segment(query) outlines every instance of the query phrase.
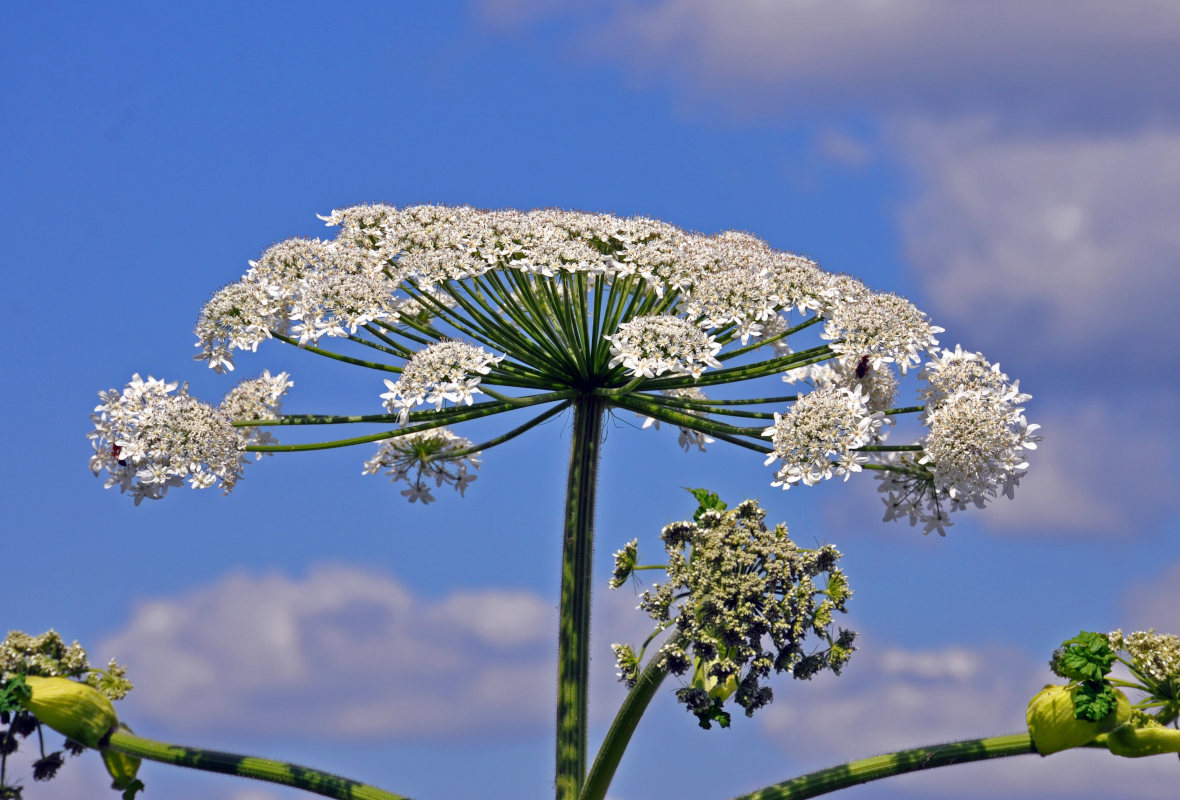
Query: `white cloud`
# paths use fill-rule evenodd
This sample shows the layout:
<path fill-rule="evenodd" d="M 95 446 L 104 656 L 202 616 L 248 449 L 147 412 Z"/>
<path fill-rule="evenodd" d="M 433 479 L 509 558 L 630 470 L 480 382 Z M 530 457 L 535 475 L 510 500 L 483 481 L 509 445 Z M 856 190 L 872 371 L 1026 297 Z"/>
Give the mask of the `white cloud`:
<path fill-rule="evenodd" d="M 321 736 L 440 736 L 492 730 L 507 733 L 540 729 L 550 721 L 552 697 L 547 689 L 552 682 L 552 637 L 555 615 L 551 606 L 532 594 L 494 590 L 458 592 L 435 601 L 416 597 L 394 580 L 349 566 L 315 568 L 304 578 L 235 574 L 181 596 L 141 603 L 126 628 L 103 643 L 101 649 L 126 663 L 138 686 L 126 702 L 128 719 L 149 717 L 192 730 L 219 728 L 272 732 L 304 728 Z"/>
<path fill-rule="evenodd" d="M 792 693 L 790 702 L 777 703 L 759 713 L 764 731 L 781 743 L 785 752 L 805 758 L 831 760 L 860 757 L 946 741 L 1006 734 L 1023 729 L 1027 700 L 1054 677 L 1045 668 L 1014 651 L 961 646 L 932 650 L 908 650 L 862 643 L 862 647 L 841 677 L 825 676 L 813 680 L 808 692 Z M 1130 760 L 1095 751 L 1056 754 L 1048 759 L 1026 756 L 899 777 L 878 785 L 878 792 L 901 788 L 904 792 L 959 797 L 1018 797 L 1069 796 L 1077 798 L 1174 798 L 1177 767 L 1173 758 Z"/>
<path fill-rule="evenodd" d="M 1030 116 L 1086 112 L 1099 103 L 1112 115 L 1126 116 L 1128 109 L 1176 105 L 1166 89 L 1180 67 L 1180 6 L 1167 0 L 1134 0 L 1114 6 L 1101 0 L 1076 0 L 1065 14 L 1054 0 L 993 0 L 987 3 L 950 3 L 925 0 L 669 0 L 559 4 L 546 0 L 481 0 L 483 17 L 502 23 L 523 23 L 551 16 L 568 19 L 591 57 L 616 59 L 633 72 L 673 83 L 688 92 L 759 113 L 875 108 L 884 111 L 1021 106 Z"/>
<path fill-rule="evenodd" d="M 1115 136 L 1016 137 L 998 134 L 987 124 L 937 124 L 926 122 L 896 126 L 902 157 L 915 172 L 919 188 L 913 202 L 901 213 L 904 245 L 910 261 L 929 294 L 937 320 L 954 323 L 954 331 L 992 340 L 999 331 L 1027 352 L 1046 357 L 1068 358 L 1126 350 L 1130 341 L 1139 342 L 1127 357 L 1146 363 L 1180 335 L 1175 309 L 1180 301 L 1180 233 L 1174 214 L 1180 206 L 1180 131 L 1147 130 Z"/>

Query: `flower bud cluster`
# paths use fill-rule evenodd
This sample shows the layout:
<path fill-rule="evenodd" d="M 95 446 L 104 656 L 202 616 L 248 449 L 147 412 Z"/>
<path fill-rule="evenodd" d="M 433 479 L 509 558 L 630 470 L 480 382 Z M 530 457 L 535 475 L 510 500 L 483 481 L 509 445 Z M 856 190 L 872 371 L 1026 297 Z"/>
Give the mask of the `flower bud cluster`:
<path fill-rule="evenodd" d="M 792 483 L 811 485 L 832 477 L 857 472 L 868 458 L 855 450 L 877 440 L 884 421 L 884 413 L 868 411 L 868 399 L 861 385 L 851 388 L 838 386 L 816 390 L 798 399 L 786 415 L 775 413 L 773 425 L 765 429 L 763 436 L 771 438 L 774 450 L 766 459 L 767 466 L 778 460 L 782 462 L 772 485 L 789 489 Z"/>
<path fill-rule="evenodd" d="M 364 464 L 363 474 L 376 474 L 383 469 L 393 482 L 405 481 L 409 487 L 400 493 L 411 502 L 421 500 L 424 505 L 435 500 L 426 481 L 433 480 L 437 488 L 449 484 L 463 495 L 468 484 L 476 479 L 476 475 L 470 473 L 469 468 L 479 469 L 478 453 L 459 455 L 455 453 L 471 448 L 472 442 L 445 428 L 440 428 L 407 434 L 382 442 L 376 455 Z"/>
<path fill-rule="evenodd" d="M 833 341 L 832 350 L 850 356 L 869 356 L 869 366 L 875 369 L 886 363 L 895 363 L 903 376 L 911 366 L 921 364 L 923 352 L 933 351 L 939 343 L 934 334 L 943 332 L 943 328 L 930 324 L 926 315 L 904 298 L 894 294 L 865 292 L 836 303 L 826 314 L 827 320 L 823 337 Z"/>
<path fill-rule="evenodd" d="M 1180 638 L 1173 634 L 1156 634 L 1154 629 L 1146 631 L 1139 631 L 1124 635 L 1121 629 L 1107 634 L 1112 649 L 1125 651 L 1129 654 L 1133 667 L 1147 679 L 1160 686 L 1171 686 L 1171 696 L 1174 701 L 1180 700 Z"/>
<path fill-rule="evenodd" d="M 639 607 L 664 628 L 674 626 L 675 634 L 661 647 L 658 657 L 669 671 L 681 676 L 692 669 L 692 681 L 676 694 L 707 728 L 709 720 L 728 720 L 720 706 L 731 694 L 748 716 L 772 700 L 772 691 L 763 681 L 773 672 L 789 671 L 797 678 L 806 679 L 826 668 L 838 673 L 851 655 L 854 633 L 844 630 L 831 634 L 834 612 L 843 612 L 851 591 L 843 574 L 835 565 L 842 555 L 830 544 L 811 550 L 801 549 L 790 539 L 783 524 L 771 529 L 764 524 L 765 511 L 754 501 L 746 501 L 729 511 L 703 511 L 698 520 L 672 523 L 661 532 L 668 556 L 667 581 L 642 593 Z M 615 646 L 623 679 L 634 681 L 638 663 L 629 647 Z M 807 652 L 804 640 L 813 635 L 825 640 L 827 646 Z"/>
<path fill-rule="evenodd" d="M 463 341 L 448 339 L 433 344 L 415 353 L 407 362 L 397 382 L 384 380 L 389 391 L 381 395 L 387 409 L 392 413 L 397 413 L 402 423 L 406 421 L 411 408 L 424 403 L 433 403 L 438 411 L 445 401 L 472 405 L 474 394 L 482 393 L 478 388 L 480 377 L 489 373 L 492 366 L 503 359 L 479 347 Z"/>
<path fill-rule="evenodd" d="M 260 377 L 240 382 L 226 395 L 219 408 L 234 421 L 277 420 L 281 405 L 282 398 L 293 384 L 288 373 L 284 372 L 272 377 L 266 369 Z M 262 427 L 243 427 L 238 429 L 246 444 L 277 444 L 277 439 Z M 256 457 L 260 460 L 263 454 L 257 452 Z"/>
<path fill-rule="evenodd" d="M 267 372 L 260 378 L 244 382 L 229 393 L 220 408 L 206 404 L 188 395 L 187 385 L 149 378 L 145 381 L 137 373 L 121 392 L 115 389 L 98 393 L 102 401 L 90 416 L 96 428 L 88 434 L 94 450 L 89 466 L 96 476 L 105 469 L 108 477 L 104 488 L 119 487 L 122 492 L 130 492 L 137 506 L 143 499 L 160 499 L 169 489 L 187 482 L 194 488 L 208 488 L 219 484 L 227 494 L 240 478 L 247 444 L 263 438 L 249 428 L 236 428 L 232 425 L 234 412 L 244 412 L 244 419 L 269 419 L 275 416 L 282 395 L 291 384 L 285 372 L 272 378 Z"/>
<path fill-rule="evenodd" d="M 105 670 L 92 669 L 85 650 L 76 640 L 67 646 L 58 632 L 51 630 L 35 636 L 16 630 L 10 631 L 0 644 L 0 679 L 7 680 L 18 675 L 49 677 L 73 677 L 82 676 L 87 683 L 113 700 L 123 699 L 133 686 L 126 678 L 126 670 L 112 659 Z"/>

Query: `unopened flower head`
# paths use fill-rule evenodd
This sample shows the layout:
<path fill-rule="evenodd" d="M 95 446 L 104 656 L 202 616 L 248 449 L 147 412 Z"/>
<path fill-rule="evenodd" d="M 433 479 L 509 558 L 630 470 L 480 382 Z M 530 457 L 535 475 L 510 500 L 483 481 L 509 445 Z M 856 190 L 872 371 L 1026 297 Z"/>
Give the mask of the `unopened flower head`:
<path fill-rule="evenodd" d="M 51 629 L 39 635 L 30 635 L 18 630 L 10 631 L 0 644 L 0 681 L 19 675 L 46 677 L 67 677 L 80 678 L 113 700 L 122 699 L 133 686 L 126 678 L 126 670 L 112 659 L 105 670 L 92 668 L 85 650 L 76 640 L 67 646 L 59 633 Z"/>
<path fill-rule="evenodd" d="M 234 428 L 225 412 L 190 397 L 186 388 L 149 377 L 145 382 L 137 373 L 121 393 L 115 389 L 100 393 L 101 402 L 91 416 L 96 429 L 89 434 L 95 452 L 90 461 L 91 470 L 97 475 L 104 470 L 108 473 L 106 488 L 117 486 L 124 492 L 130 491 L 137 505 L 143 498 L 158 499 L 170 488 L 181 485 L 187 480 L 193 488 L 206 488 L 219 484 L 227 494 L 240 476 L 244 435 Z"/>
<path fill-rule="evenodd" d="M 409 487 L 400 493 L 412 502 L 420 500 L 426 505 L 434 500 L 428 482 L 433 481 L 436 487 L 451 485 L 462 495 L 467 485 L 477 478 L 470 470 L 479 468 L 479 454 L 468 452 L 473 445 L 470 441 L 444 428 L 410 433 L 382 442 L 376 455 L 365 463 L 363 473 L 376 474 L 384 469 L 394 483 L 404 481 Z"/>
<path fill-rule="evenodd" d="M 1108 634 L 1111 647 L 1116 650 L 1123 650 L 1128 653 L 1133 668 L 1150 681 L 1169 693 L 1173 703 L 1180 702 L 1180 638 L 1173 634 L 1158 634 L 1153 629 L 1146 631 L 1139 631 L 1124 635 L 1120 629 Z"/>
<path fill-rule="evenodd" d="M 774 450 L 767 458 L 766 463 L 782 462 L 772 484 L 787 489 L 794 483 L 812 485 L 822 480 L 859 471 L 868 458 L 855 450 L 874 441 L 883 423 L 883 413 L 868 411 L 867 399 L 859 385 L 854 389 L 842 387 L 819 389 L 798 399 L 786 415 L 775 414 L 774 424 L 764 430 L 763 435 L 772 439 Z"/>
<path fill-rule="evenodd" d="M 660 648 L 659 657 L 671 672 L 681 675 L 693 669 L 692 682 L 676 694 L 707 728 L 709 720 L 729 719 L 720 707 L 731 694 L 748 716 L 772 699 L 772 690 L 762 682 L 773 672 L 791 671 L 795 678 L 809 678 L 826 667 L 838 673 L 851 655 L 853 634 L 842 630 L 833 635 L 831 628 L 834 612 L 843 612 L 851 591 L 836 564 L 842 555 L 830 544 L 811 550 L 797 547 L 782 524 L 772 529 L 764 524 L 765 512 L 753 501 L 746 501 L 729 511 L 706 510 L 697 521 L 676 522 L 664 528 L 662 535 L 667 553 L 667 581 L 642 593 L 639 606 L 662 628 L 671 626 L 676 633 Z M 827 646 L 807 651 L 804 642 L 811 635 L 825 640 Z M 620 672 L 633 675 L 635 666 L 620 659 Z"/>

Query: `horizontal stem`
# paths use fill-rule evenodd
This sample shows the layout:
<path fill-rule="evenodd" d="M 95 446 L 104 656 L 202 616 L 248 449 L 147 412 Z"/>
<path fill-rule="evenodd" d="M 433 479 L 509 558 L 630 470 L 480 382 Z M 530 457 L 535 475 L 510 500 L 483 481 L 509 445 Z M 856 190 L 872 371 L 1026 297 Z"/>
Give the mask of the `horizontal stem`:
<path fill-rule="evenodd" d="M 479 453 L 510 440 L 564 411 L 572 404 L 570 400 L 559 404 L 512 430 L 497 437 L 473 446 L 459 450 L 445 451 L 445 456 L 449 459 L 465 456 L 471 453 Z"/>
<path fill-rule="evenodd" d="M 301 345 L 299 340 L 278 332 L 271 329 L 270 333 L 272 337 L 303 350 L 335 360 L 380 371 L 394 372 L 400 374 L 403 368 L 346 356 L 311 345 Z"/>
<path fill-rule="evenodd" d="M 800 800 L 818 796 L 842 789 L 896 775 L 939 767 L 983 760 L 1037 753 L 1028 732 L 1004 736 L 965 740 L 939 745 L 904 750 L 859 760 L 817 771 L 743 795 L 735 800 Z"/>
<path fill-rule="evenodd" d="M 868 445 L 852 449 L 857 452 L 916 452 L 924 450 L 922 445 L 915 444 L 913 445 Z"/>
<path fill-rule="evenodd" d="M 267 782 L 290 786 L 337 800 L 407 800 L 404 796 L 385 791 L 350 779 L 291 763 L 224 752 L 168 744 L 147 739 L 119 730 L 110 734 L 109 743 L 105 749 L 148 760 L 205 771 L 251 778 Z"/>

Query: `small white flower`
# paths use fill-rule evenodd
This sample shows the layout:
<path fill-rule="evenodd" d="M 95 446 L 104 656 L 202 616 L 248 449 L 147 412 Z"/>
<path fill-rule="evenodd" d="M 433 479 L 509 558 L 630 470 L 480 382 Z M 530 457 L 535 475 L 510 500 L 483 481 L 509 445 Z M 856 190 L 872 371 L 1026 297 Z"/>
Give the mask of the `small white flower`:
<path fill-rule="evenodd" d="M 467 486 L 478 477 L 470 471 L 479 468 L 479 454 L 454 455 L 473 446 L 470 441 L 445 428 L 439 428 L 402 435 L 382 442 L 376 455 L 364 464 L 363 474 L 375 474 L 384 469 L 393 482 L 405 481 L 409 487 L 400 493 L 412 502 L 419 500 L 426 504 L 435 500 L 426 482 L 433 480 L 436 486 L 451 485 L 463 496 Z"/>

